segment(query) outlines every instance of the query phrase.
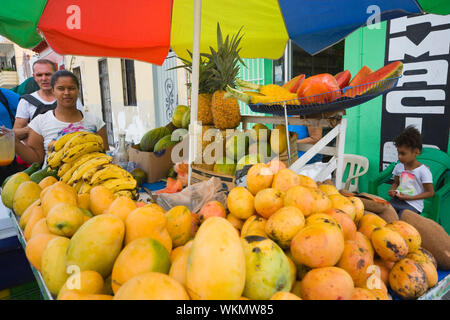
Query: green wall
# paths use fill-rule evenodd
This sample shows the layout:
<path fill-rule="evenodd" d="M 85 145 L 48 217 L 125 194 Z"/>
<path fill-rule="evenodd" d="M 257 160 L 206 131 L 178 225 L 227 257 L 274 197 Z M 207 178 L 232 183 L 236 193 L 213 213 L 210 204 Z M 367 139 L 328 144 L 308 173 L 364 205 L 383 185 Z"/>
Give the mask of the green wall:
<path fill-rule="evenodd" d="M 380 143 L 382 104 L 382 98 L 381 96 L 366 103 L 346 110 L 347 123 L 345 153 L 356 154 L 364 156 L 369 159 L 369 171 L 359 179 L 359 186 L 360 192 L 367 192 L 368 188 L 368 181 L 378 175 L 379 171 Z M 379 29 L 369 30 L 367 27 L 359 29 L 346 38 L 345 43 L 345 58 L 344 69 L 348 69 L 351 73 L 353 77 L 365 64 L 373 70 L 377 69 L 384 66 L 386 33 L 386 22 L 382 22 Z"/>

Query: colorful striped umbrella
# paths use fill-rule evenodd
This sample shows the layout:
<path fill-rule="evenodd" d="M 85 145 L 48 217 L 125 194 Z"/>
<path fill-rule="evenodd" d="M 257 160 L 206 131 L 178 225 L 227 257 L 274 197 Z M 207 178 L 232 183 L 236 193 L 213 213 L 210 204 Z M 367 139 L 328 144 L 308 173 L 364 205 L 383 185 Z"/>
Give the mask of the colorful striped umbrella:
<path fill-rule="evenodd" d="M 39 44 L 42 35 L 54 51 L 61 54 L 120 57 L 141 60 L 161 65 L 171 47 L 179 57 L 187 57 L 186 48 L 192 51 L 193 41 L 193 32 L 194 0 L 19 0 L 2 0 L 0 16 L 0 33 L 24 48 L 32 48 Z M 349 0 L 345 1 L 327 0 L 224 0 L 218 1 L 204 0 L 201 9 L 201 22 L 200 51 L 204 52 L 216 44 L 216 26 L 219 21 L 224 34 L 234 34 L 243 26 L 242 57 L 249 58 L 262 57 L 276 60 L 283 54 L 286 43 L 289 38 L 310 54 L 314 54 L 336 43 L 352 32 L 368 22 L 382 21 L 407 15 L 421 13 L 423 8 L 431 12 L 450 13 L 448 0 Z"/>

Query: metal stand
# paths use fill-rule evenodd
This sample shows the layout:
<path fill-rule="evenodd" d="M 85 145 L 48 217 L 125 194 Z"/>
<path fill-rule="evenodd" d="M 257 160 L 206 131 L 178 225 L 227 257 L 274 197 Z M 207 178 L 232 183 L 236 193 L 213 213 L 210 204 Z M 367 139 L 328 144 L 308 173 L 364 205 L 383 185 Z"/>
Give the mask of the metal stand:
<path fill-rule="evenodd" d="M 333 118 L 326 118 L 318 119 L 294 117 L 287 117 L 286 108 L 284 116 L 242 116 L 243 130 L 247 129 L 247 123 L 285 124 L 288 138 L 288 124 L 295 125 L 305 125 L 326 128 L 334 128 L 314 145 L 298 145 L 298 150 L 306 152 L 291 165 L 289 144 L 288 142 L 289 169 L 299 172 L 302 167 L 317 154 L 320 153 L 333 156 L 328 163 L 327 167 L 318 175 L 317 180 L 322 181 L 333 172 L 336 171 L 335 176 L 335 185 L 337 189 L 341 189 L 343 185 L 342 179 L 344 171 L 343 164 L 343 157 L 345 149 L 345 136 L 347 120 L 342 118 L 343 112 L 337 112 Z M 336 139 L 336 147 L 326 147 L 335 137 Z"/>

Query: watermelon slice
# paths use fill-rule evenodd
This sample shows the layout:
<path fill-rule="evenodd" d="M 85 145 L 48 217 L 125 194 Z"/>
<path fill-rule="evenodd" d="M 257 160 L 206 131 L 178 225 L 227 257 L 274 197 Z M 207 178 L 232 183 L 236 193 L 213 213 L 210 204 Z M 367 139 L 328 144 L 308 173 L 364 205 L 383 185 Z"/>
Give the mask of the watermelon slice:
<path fill-rule="evenodd" d="M 303 74 L 301 74 L 293 78 L 281 86 L 286 89 L 287 89 L 292 93 L 296 93 L 298 88 L 305 79 L 305 75 Z"/>
<path fill-rule="evenodd" d="M 156 192 L 156 194 L 167 193 L 175 193 L 181 191 L 183 188 L 182 182 L 181 181 L 177 179 L 177 180 L 174 179 L 169 177 L 167 180 L 166 186 L 167 187 Z"/>
<path fill-rule="evenodd" d="M 349 84 L 351 78 L 351 74 L 349 70 L 346 70 L 339 73 L 334 76 L 335 77 L 338 84 L 341 89 L 345 87 Z"/>
<path fill-rule="evenodd" d="M 372 85 L 363 86 L 363 84 L 369 84 L 377 81 L 389 79 L 397 77 L 401 75 L 403 70 L 403 63 L 400 61 L 395 61 L 373 72 L 371 72 L 364 76 L 361 76 L 356 83 L 355 79 L 364 67 L 360 71 L 351 82 L 349 86 L 361 86 L 347 91 L 344 95 L 347 96 L 353 97 L 357 95 L 361 95 L 368 92 L 373 89 Z M 364 73 L 368 71 L 365 69 Z"/>

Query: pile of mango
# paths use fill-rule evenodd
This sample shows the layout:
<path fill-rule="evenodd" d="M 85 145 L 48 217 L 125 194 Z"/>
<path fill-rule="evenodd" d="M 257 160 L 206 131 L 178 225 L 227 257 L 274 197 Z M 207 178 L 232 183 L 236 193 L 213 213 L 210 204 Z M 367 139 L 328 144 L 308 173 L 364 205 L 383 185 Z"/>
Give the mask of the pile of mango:
<path fill-rule="evenodd" d="M 317 183 L 284 167 L 283 163 L 275 159 L 267 164 L 260 163 L 252 166 L 247 174 L 247 187 L 237 187 L 231 190 L 225 203 L 214 201 L 206 203 L 199 212 L 192 212 L 185 206 L 176 206 L 165 212 L 158 204 L 135 201 L 125 196 L 115 197 L 105 186 L 95 186 L 87 194 L 78 194 L 72 186 L 49 177 L 34 186 L 23 172 L 12 176 L 2 191 L 2 201 L 19 216 L 26 241 L 26 255 L 30 262 L 42 275 L 47 287 L 54 297 L 61 300 L 110 299 L 162 299 L 175 300 L 240 299 L 263 300 L 271 299 L 320 300 L 332 299 L 343 300 L 389 300 L 388 286 L 398 296 L 408 299 L 418 298 L 437 282 L 436 264 L 432 255 L 422 248 L 420 235 L 414 227 L 402 221 L 388 224 L 377 215 L 365 212 L 360 198 L 340 194 L 333 185 Z"/>

